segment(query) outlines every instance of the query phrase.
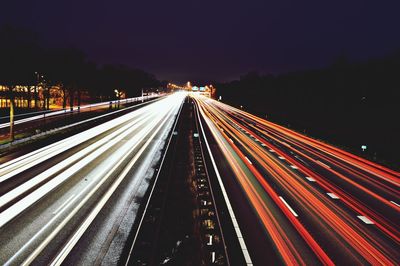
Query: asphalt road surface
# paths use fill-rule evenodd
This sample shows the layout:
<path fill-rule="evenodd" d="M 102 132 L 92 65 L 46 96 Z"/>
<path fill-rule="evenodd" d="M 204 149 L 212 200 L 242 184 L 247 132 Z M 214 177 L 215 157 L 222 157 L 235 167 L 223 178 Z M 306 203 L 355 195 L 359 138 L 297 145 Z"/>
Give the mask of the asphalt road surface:
<path fill-rule="evenodd" d="M 143 196 L 149 181 L 148 168 L 154 165 L 154 160 L 160 157 L 160 152 L 178 114 L 185 95 L 180 93 L 176 93 L 132 112 L 7 162 L 0 165 L 1 194 L 0 199 L 0 264 L 18 265 L 25 264 L 59 264 L 66 259 L 75 264 L 91 264 L 97 262 L 114 263 L 118 256 L 107 256 L 113 245 L 112 237 L 119 229 L 111 219 L 117 220 L 121 225 L 124 221 L 124 214 L 129 213 L 131 220 L 135 219 L 133 203 L 137 203 L 137 197 Z M 102 225 L 106 228 L 102 235 L 98 235 L 99 228 L 93 229 L 93 225 Z M 77 252 L 73 259 L 69 256 L 71 251 Z M 79 242 L 83 240 L 87 242 L 83 245 Z M 75 249 L 80 245 L 83 249 Z"/>
<path fill-rule="evenodd" d="M 22 134 L 29 135 L 28 133 L 32 134 L 35 130 L 45 130 L 49 127 L 51 129 L 53 124 L 62 121 L 69 122 L 65 119 L 74 114 L 86 115 L 88 117 L 96 116 L 99 113 L 104 113 L 111 107 L 113 108 L 119 106 L 135 104 L 145 101 L 163 96 L 163 93 L 158 95 L 155 95 L 123 99 L 84 105 L 79 107 L 75 106 L 71 110 L 70 108 L 55 110 L 51 110 L 32 112 L 20 114 L 14 116 L 14 135 Z M 10 116 L 6 116 L 4 117 L 0 117 L 0 141 L 5 140 L 9 138 Z"/>
<path fill-rule="evenodd" d="M 261 265 L 270 264 L 353 264 L 400 265 L 400 173 L 270 122 L 220 102 L 200 96 L 194 96 L 200 121 L 209 142 L 207 148 L 212 166 L 218 173 L 212 182 L 215 192 L 228 206 L 223 215 L 231 218 L 247 264 Z M 177 93 L 112 120 L 4 163 L 0 165 L 0 263 L 12 265 L 29 264 L 58 264 L 63 263 L 76 265 L 99 264 L 118 264 L 118 258 L 143 196 L 155 171 L 155 166 L 173 124 L 180 112 L 186 93 Z"/>
<path fill-rule="evenodd" d="M 218 149 L 216 156 L 220 169 L 229 168 L 230 174 L 222 175 L 234 209 L 251 257 L 256 265 L 261 263 L 306 264 L 347 264 L 399 265 L 400 258 L 400 173 L 389 169 L 339 149 L 270 122 L 220 102 L 200 96 L 194 96 L 202 117 L 208 127 L 208 131 Z M 270 248 L 256 248 L 263 245 Z"/>

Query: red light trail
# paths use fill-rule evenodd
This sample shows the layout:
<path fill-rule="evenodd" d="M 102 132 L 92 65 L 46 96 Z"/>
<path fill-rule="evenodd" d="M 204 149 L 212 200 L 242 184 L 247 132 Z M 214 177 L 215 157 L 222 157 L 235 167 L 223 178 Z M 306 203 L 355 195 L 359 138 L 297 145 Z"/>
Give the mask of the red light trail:
<path fill-rule="evenodd" d="M 400 193 L 400 173 L 322 142 L 303 135 L 223 103 L 197 96 L 195 100 L 201 114 L 242 189 L 260 220 L 279 255 L 285 264 L 308 264 L 318 259 L 324 264 L 331 265 L 343 261 L 360 264 L 395 265 L 399 263 L 400 233 L 399 229 Z"/>

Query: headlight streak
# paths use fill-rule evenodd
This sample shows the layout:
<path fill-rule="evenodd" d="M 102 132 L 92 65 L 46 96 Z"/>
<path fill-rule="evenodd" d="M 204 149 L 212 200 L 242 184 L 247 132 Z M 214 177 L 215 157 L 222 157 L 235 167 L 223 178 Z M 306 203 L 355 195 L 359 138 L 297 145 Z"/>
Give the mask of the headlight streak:
<path fill-rule="evenodd" d="M 201 98 L 197 98 L 201 111 L 220 147 L 243 187 L 243 178 L 249 178 L 238 170 L 230 151 L 225 146 L 229 144 L 247 167 L 255 175 L 272 198 L 274 191 L 269 186 L 268 182 L 254 165 L 254 159 L 260 167 L 269 173 L 290 198 L 302 206 L 303 211 L 307 211 L 314 220 L 319 219 L 319 226 L 324 228 L 337 245 L 342 247 L 342 251 L 354 261 L 362 262 L 353 254 L 354 250 L 368 262 L 388 265 L 397 264 L 396 248 L 389 246 L 374 234 L 358 222 L 355 216 L 351 216 L 334 203 L 333 198 L 328 198 L 326 193 L 331 192 L 357 213 L 365 214 L 374 221 L 381 232 L 393 240 L 395 246 L 399 244 L 399 233 L 397 225 L 393 224 L 351 195 L 330 182 L 323 177 L 294 159 L 277 146 L 270 143 L 257 135 L 262 134 L 291 150 L 302 158 L 318 163 L 318 159 L 311 158 L 296 147 L 301 145 L 302 150 L 311 150 L 302 144 L 316 146 L 318 153 L 313 153 L 316 158 L 322 158 L 331 162 L 335 169 L 327 165 L 320 164 L 323 168 L 391 208 L 397 211 L 399 206 L 346 176 L 338 172 L 336 168 L 342 169 L 371 181 L 373 185 L 384 189 L 398 201 L 398 195 L 395 189 L 385 184 L 384 181 L 398 187 L 398 173 L 330 146 L 306 137 L 303 143 L 303 136 L 278 126 L 247 113 L 216 101 Z M 316 189 L 313 184 L 297 173 L 301 173 L 318 183 L 327 192 L 322 192 Z M 288 249 L 284 250 L 281 242 L 276 244 L 283 258 L 294 258 L 290 254 L 286 254 Z M 239 120 L 236 116 L 242 116 L 258 123 L 254 124 Z M 279 156 L 287 160 L 282 161 L 267 152 L 267 150 L 273 150 Z M 359 171 L 359 169 L 373 175 L 380 179 L 374 179 Z M 218 139 L 218 134 L 223 136 L 228 142 L 223 142 Z M 322 154 L 324 152 L 336 159 L 336 162 Z M 274 234 L 273 230 L 266 228 L 270 235 Z M 276 133 L 285 140 L 272 136 Z M 256 132 L 256 128 L 262 126 L 264 131 L 260 129 Z M 249 197 L 250 190 L 244 188 Z M 352 167 L 348 167 L 345 163 L 350 163 Z M 220 132 L 215 132 L 215 125 Z M 289 214 L 288 219 L 295 216 Z M 272 128 L 274 133 L 268 133 Z M 241 153 L 243 148 L 246 154 Z M 236 147 L 237 142 L 241 148 Z M 239 128 L 240 123 L 243 131 Z M 259 208 L 254 208 L 259 212 Z"/>
<path fill-rule="evenodd" d="M 251 114 L 219 102 L 218 104 L 223 105 L 231 110 L 251 119 L 263 125 L 282 133 L 288 136 L 303 142 L 320 150 L 340 160 L 350 164 L 356 167 L 376 176 L 397 186 L 400 186 L 400 173 L 373 162 L 367 160 L 345 151 L 339 149 L 335 147 L 322 142 L 300 134 L 296 132 L 263 119 L 260 118 Z"/>
<path fill-rule="evenodd" d="M 80 181 L 69 189 L 64 201 L 60 201 L 59 205 L 51 204 L 44 209 L 45 215 L 50 218 L 35 235 L 23 242 L 24 236 L 17 238 L 22 246 L 14 253 L 7 252 L 10 256 L 6 264 L 21 264 L 24 260 L 26 265 L 31 263 L 75 215 L 79 212 L 89 199 L 99 196 L 100 200 L 94 212 L 90 214 L 83 225 L 72 238 L 63 254 L 67 254 L 101 209 L 135 163 L 149 145 L 156 145 L 160 141 L 153 137 L 162 131 L 166 133 L 165 123 L 176 115 L 176 111 L 184 98 L 184 94 L 177 93 L 133 112 L 129 118 L 125 116 L 115 119 L 108 126 L 116 129 L 90 145 L 49 169 L 19 186 L 13 191 L 14 197 L 23 194 L 22 198 L 14 204 L 6 208 L 0 215 L 0 233 L 5 234 L 10 221 L 19 214 L 18 223 L 25 220 L 29 223 L 30 217 L 25 217 L 26 213 L 22 210 L 28 210 L 34 204 L 54 191 L 77 173 L 84 167 L 88 166 L 92 161 L 102 155 L 103 159 L 95 164 L 91 164 L 89 173 L 85 175 L 86 179 Z M 40 160 L 40 154 L 47 152 L 45 148 L 17 159 L 5 166 L 8 167 L 28 161 L 34 162 L 33 156 Z M 107 194 L 98 195 L 99 188 L 106 182 L 112 182 Z M 10 194 L 1 198 L 2 206 L 6 206 L 6 198 L 11 199 Z M 97 136 L 100 131 L 98 126 L 96 130 L 91 131 L 92 136 Z M 65 143 L 61 142 L 50 147 L 62 147 Z M 41 184 L 31 192 L 29 188 L 36 184 Z M 75 142 L 84 136 L 76 134 Z M 128 157 L 133 156 L 129 163 L 125 165 Z M 115 180 L 110 178 L 120 173 Z M 29 191 L 28 195 L 23 195 L 25 191 Z M 110 151 L 110 156 L 103 156 Z M 124 170 L 120 172 L 121 165 Z M 73 145 L 73 137 L 70 144 Z M 59 175 L 54 176 L 58 171 Z M 68 149 L 56 153 L 58 154 Z"/>
<path fill-rule="evenodd" d="M 366 213 L 370 217 L 377 221 L 377 226 L 386 233 L 393 239 L 398 242 L 400 241 L 399 235 L 399 231 L 395 229 L 395 225 L 391 224 L 385 217 L 374 212 L 367 206 L 362 202 L 353 197 L 336 186 L 329 183 L 322 177 L 308 168 L 299 163 L 294 159 L 287 155 L 276 147 L 266 141 L 262 141 L 266 146 L 272 148 L 277 149 L 279 155 L 283 155 L 287 158 L 286 160 L 300 168 L 300 171 L 307 175 L 317 178 L 318 182 L 321 182 L 327 191 L 331 190 L 335 191 L 344 198 L 344 201 L 347 205 L 360 213 Z M 330 168 L 331 167 L 326 167 L 326 170 L 336 175 L 360 190 L 380 201 L 389 207 L 395 209 L 400 206 L 393 206 L 391 202 L 361 185 L 355 182 L 349 178 Z M 317 161 L 302 152 L 293 148 L 290 148 L 302 157 L 307 159 L 311 161 Z M 277 142 L 281 142 L 276 138 L 271 135 L 266 134 L 269 138 L 273 139 Z M 396 197 L 396 193 L 393 193 L 391 197 Z M 253 132 L 249 129 L 244 126 L 242 127 L 250 130 L 247 132 Z M 279 156 L 280 159 L 285 157 Z M 389 190 L 393 191 L 392 189 Z M 384 186 L 386 188 L 385 184 Z"/>
<path fill-rule="evenodd" d="M 390 208 L 394 208 L 400 211 L 399 206 L 393 206 L 391 200 L 386 199 L 375 193 L 370 189 L 366 189 L 364 184 L 367 184 L 375 190 L 382 194 L 387 195 L 386 197 L 393 198 L 398 198 L 399 192 L 399 186 L 396 180 L 396 175 L 392 176 L 389 176 L 389 179 L 380 179 L 370 177 L 354 168 L 350 168 L 345 165 L 346 160 L 342 158 L 342 161 L 334 161 L 326 156 L 322 153 L 314 150 L 305 145 L 301 142 L 293 142 L 295 141 L 286 137 L 285 141 L 289 142 L 312 154 L 317 158 L 322 158 L 328 161 L 338 169 L 346 174 L 349 173 L 353 174 L 352 178 L 356 178 L 359 183 L 357 183 L 334 170 L 319 163 L 321 166 L 326 168 L 326 170 L 339 175 L 347 181 L 359 189 L 363 190 L 365 193 L 369 194 L 379 200 Z M 295 149 L 288 147 L 293 151 L 305 157 L 314 162 L 318 163 L 315 159 L 310 157 L 305 154 L 299 149 Z M 265 135 L 277 142 L 283 144 L 281 140 L 273 136 L 265 131 L 260 131 Z M 393 183 L 389 186 L 385 183 L 387 180 L 391 180 L 395 183 Z M 284 133 L 276 132 L 276 133 L 283 137 L 285 137 Z M 247 126 L 254 128 L 254 126 L 250 124 Z M 269 131 L 272 129 L 267 128 L 263 128 Z M 390 172 L 395 172 L 389 169 L 386 169 Z M 274 147 L 270 144 L 269 146 Z"/>
<path fill-rule="evenodd" d="M 52 177 L 56 172 L 63 171 L 62 173 L 54 177 L 48 182 L 22 199 L 0 214 L 0 228 L 9 221 L 54 189 L 83 168 L 89 164 L 99 156 L 104 153 L 110 148 L 127 136 L 132 133 L 131 129 L 135 129 L 147 122 L 149 120 L 143 120 L 128 131 L 127 129 L 135 123 L 129 124 L 112 134 L 82 150 L 70 157 L 40 174 L 0 197 L 0 207 L 2 207 L 13 200 L 20 195 L 31 189 L 42 182 Z M 68 166 L 68 169 L 63 169 Z"/>
<path fill-rule="evenodd" d="M 131 98 L 120 100 L 116 100 L 98 103 L 86 105 L 82 105 L 79 109 L 78 106 L 74 106 L 72 112 L 69 108 L 58 110 L 54 110 L 49 112 L 45 111 L 33 112 L 26 114 L 15 115 L 14 117 L 17 118 L 20 116 L 24 116 L 28 115 L 39 114 L 27 118 L 23 118 L 21 119 L 15 120 L 14 124 L 16 125 L 37 120 L 42 119 L 45 117 L 50 117 L 59 115 L 70 114 L 76 112 L 80 109 L 80 110 L 89 109 L 96 107 L 100 107 L 103 106 L 107 107 L 111 104 L 115 104 L 119 102 L 122 104 L 142 101 L 142 97 L 134 97 L 136 98 Z M 0 129 L 9 127 L 10 123 L 3 123 L 1 124 L 0 125 Z M 151 98 L 159 97 L 160 96 L 146 96 L 150 99 Z M 0 119 L 10 118 L 8 116 L 6 117 L 0 117 Z"/>
<path fill-rule="evenodd" d="M 300 171 L 317 179 L 327 191 L 332 190 L 337 192 L 340 196 L 344 198 L 344 203 L 361 214 L 365 214 L 376 221 L 376 225 L 383 231 L 386 233 L 398 243 L 400 240 L 399 232 L 396 228 L 396 225 L 387 220 L 385 216 L 378 213 L 370 208 L 363 202 L 357 199 L 337 186 L 326 181 L 326 179 L 303 165 L 298 163 L 297 161 L 278 149 L 278 154 L 286 156 L 288 161 L 300 168 Z M 388 200 L 362 185 L 356 182 L 335 170 L 331 169 L 331 167 L 325 167 L 325 170 L 334 174 L 350 184 L 355 188 L 359 189 L 373 198 L 380 201 L 388 207 L 388 208 L 400 210 L 399 206 Z M 379 191 L 386 190 L 382 192 L 390 198 L 398 198 L 398 191 L 381 182 L 381 186 L 375 189 Z M 302 157 L 314 162 L 317 161 L 298 149 L 290 148 Z M 279 143 L 280 140 L 265 132 L 264 133 L 265 135 Z M 324 156 L 313 153 L 313 151 L 301 146 L 305 151 L 305 149 L 316 156 Z M 265 141 L 264 142 L 268 147 L 277 148 L 277 147 Z M 369 180 L 369 177 L 365 177 L 365 175 L 358 173 L 357 178 L 362 178 L 364 177 Z M 354 173 L 352 170 L 350 173 Z"/>
<path fill-rule="evenodd" d="M 245 168 L 240 164 L 246 163 L 243 155 L 240 162 L 237 161 L 232 153 L 220 138 L 218 133 L 211 123 L 208 117 L 204 115 L 202 107 L 201 111 L 209 127 L 224 153 L 227 158 L 230 165 L 235 173 L 241 184 L 262 222 L 268 232 L 284 262 L 287 264 L 304 265 L 305 262 L 296 247 L 293 241 L 293 237 L 290 237 L 277 219 L 275 214 L 271 211 L 270 207 L 266 205 L 264 196 L 260 194 L 261 190 L 257 188 L 258 184 L 251 181 L 245 172 Z M 276 203 L 283 213 L 287 215 L 291 223 L 300 230 L 305 231 L 301 224 L 300 224 L 289 210 L 274 192 L 271 188 L 268 192 L 272 194 L 272 200 Z M 316 255 L 327 265 L 334 265 L 331 261 L 321 249 L 316 245 L 314 240 L 305 232 L 303 236 L 305 241 L 310 243 L 311 247 L 319 251 Z M 231 147 L 237 152 L 237 147 L 233 146 Z M 249 163 L 248 168 L 252 167 Z"/>
<path fill-rule="evenodd" d="M 133 112 L 112 120 L 105 123 L 72 136 L 29 153 L 0 165 L 0 182 L 3 182 L 8 179 L 44 161 L 61 153 L 82 143 L 126 122 L 142 115 L 151 110 L 148 105 Z"/>
<path fill-rule="evenodd" d="M 87 218 L 81 225 L 76 232 L 70 239 L 54 260 L 52 261 L 51 265 L 60 265 L 65 258 L 94 219 L 123 180 L 144 151 L 159 131 L 169 118 L 169 116 L 173 109 L 163 116 L 164 117 L 159 126 L 155 126 L 160 122 L 156 119 L 146 127 L 142 134 L 135 136 L 136 140 L 134 146 L 128 145 L 124 145 L 131 148 L 125 152 L 123 157 L 117 162 L 119 163 L 113 165 L 112 169 L 104 171 L 103 173 L 99 174 L 97 179 L 93 179 L 96 181 L 96 187 L 89 191 L 82 191 L 82 196 L 86 195 L 73 210 L 69 214 L 53 231 L 31 254 L 23 263 L 22 265 L 29 265 L 40 253 L 45 247 L 63 227 L 70 220 L 98 189 L 116 170 L 120 165 L 134 150 L 140 143 L 137 140 L 144 139 L 142 138 L 152 132 L 152 133 L 144 144 L 124 169 L 118 176 L 116 180 L 96 205 Z M 129 141 L 133 142 L 133 138 Z"/>

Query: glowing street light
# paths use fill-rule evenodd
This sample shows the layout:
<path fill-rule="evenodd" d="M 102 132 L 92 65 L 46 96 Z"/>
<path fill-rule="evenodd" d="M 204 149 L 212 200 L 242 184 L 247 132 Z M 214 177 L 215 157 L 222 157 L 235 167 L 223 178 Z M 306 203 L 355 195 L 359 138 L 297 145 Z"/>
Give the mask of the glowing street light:
<path fill-rule="evenodd" d="M 365 151 L 367 149 L 367 145 L 362 145 L 361 147 L 362 151 Z"/>
<path fill-rule="evenodd" d="M 118 101 L 118 105 L 117 108 L 121 107 L 120 106 L 120 99 L 122 95 L 122 91 L 118 91 L 116 88 L 114 91 L 116 95 Z"/>

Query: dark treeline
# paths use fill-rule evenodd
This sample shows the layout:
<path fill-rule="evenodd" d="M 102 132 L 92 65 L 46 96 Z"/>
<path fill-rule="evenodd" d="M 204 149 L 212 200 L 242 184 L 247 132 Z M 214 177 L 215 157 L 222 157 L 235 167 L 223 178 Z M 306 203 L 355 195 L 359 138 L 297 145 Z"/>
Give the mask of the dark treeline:
<path fill-rule="evenodd" d="M 217 95 L 222 95 L 224 101 L 237 106 L 242 105 L 244 109 L 255 113 L 270 120 L 299 131 L 344 147 L 358 153 L 362 144 L 367 146 L 367 154 L 371 158 L 386 159 L 399 166 L 398 156 L 400 129 L 399 117 L 400 83 L 400 53 L 396 53 L 384 58 L 371 60 L 364 62 L 350 63 L 343 57 L 339 59 L 330 67 L 320 70 L 302 71 L 275 76 L 271 75 L 259 75 L 256 71 L 243 76 L 239 80 L 218 85 Z"/>
<path fill-rule="evenodd" d="M 15 86 L 31 86 L 40 83 L 44 86 L 59 86 L 64 92 L 64 97 L 71 97 L 70 101 L 73 97 L 79 101 L 81 91 L 88 93 L 95 101 L 100 100 L 113 99 L 117 97 L 114 89 L 123 90 L 126 97 L 138 96 L 141 92 L 142 88 L 154 88 L 160 86 L 159 81 L 152 75 L 141 70 L 121 65 L 111 65 L 99 66 L 88 60 L 83 52 L 75 48 L 49 48 L 42 44 L 39 37 L 34 32 L 6 25 L 0 27 L 0 85 L 6 86 L 11 92 Z M 64 100 L 64 108 L 68 99 Z M 79 106 L 79 102 L 74 104 Z"/>

